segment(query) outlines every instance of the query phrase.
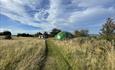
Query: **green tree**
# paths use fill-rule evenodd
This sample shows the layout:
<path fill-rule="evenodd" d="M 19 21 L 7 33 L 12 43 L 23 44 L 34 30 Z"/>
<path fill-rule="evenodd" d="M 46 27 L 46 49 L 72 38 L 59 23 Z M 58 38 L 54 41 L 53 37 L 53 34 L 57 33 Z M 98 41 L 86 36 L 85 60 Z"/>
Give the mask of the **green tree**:
<path fill-rule="evenodd" d="M 109 18 L 108 18 L 106 22 L 103 26 L 101 30 L 101 34 L 100 32 L 101 37 L 108 40 L 113 40 L 111 39 L 115 38 L 115 25 L 113 21 L 113 19 Z"/>
<path fill-rule="evenodd" d="M 62 31 L 59 29 L 55 28 L 51 30 L 53 31 L 50 32 L 50 36 L 54 37 L 56 35 L 60 32 Z"/>
<path fill-rule="evenodd" d="M 9 31 L 5 31 L 1 33 L 3 34 L 1 35 L 5 36 L 5 39 L 12 39 L 11 35 L 12 37 L 12 33 Z"/>

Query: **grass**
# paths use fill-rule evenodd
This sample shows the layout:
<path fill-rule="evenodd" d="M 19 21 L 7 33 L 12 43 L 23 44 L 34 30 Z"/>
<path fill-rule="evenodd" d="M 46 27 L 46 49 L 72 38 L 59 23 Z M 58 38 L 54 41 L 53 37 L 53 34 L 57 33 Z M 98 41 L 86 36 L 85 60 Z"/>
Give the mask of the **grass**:
<path fill-rule="evenodd" d="M 40 61 L 40 59 L 43 53 L 45 46 L 44 42 L 45 41 L 31 38 L 16 38 L 13 40 L 0 40 L 0 70 L 38 70 L 39 68 L 39 64 L 38 64 Z"/>
<path fill-rule="evenodd" d="M 101 40 L 91 39 L 90 40 L 87 38 L 76 38 L 76 39 L 61 41 L 55 40 L 51 40 L 62 50 L 60 51 L 64 56 L 67 61 L 68 61 L 71 66 L 73 70 L 115 70 L 115 48 L 114 50 L 115 46 L 115 42 L 113 41 L 114 42 L 109 42 L 105 40 Z"/>
<path fill-rule="evenodd" d="M 62 54 L 59 52 L 61 51 L 52 41 L 48 40 L 47 45 L 48 43 L 48 55 L 46 63 L 44 67 L 44 70 L 70 70 L 71 69 L 67 62 L 64 58 Z"/>
<path fill-rule="evenodd" d="M 105 40 L 98 40 L 91 38 L 92 39 L 86 38 L 76 38 L 69 40 L 63 40 L 63 41 L 52 39 L 48 39 L 46 43 L 47 45 L 47 50 L 46 52 L 46 48 L 44 40 L 35 38 L 13 38 L 13 40 L 0 40 L 0 70 L 115 70 L 115 42 L 113 41 L 110 42 Z"/>

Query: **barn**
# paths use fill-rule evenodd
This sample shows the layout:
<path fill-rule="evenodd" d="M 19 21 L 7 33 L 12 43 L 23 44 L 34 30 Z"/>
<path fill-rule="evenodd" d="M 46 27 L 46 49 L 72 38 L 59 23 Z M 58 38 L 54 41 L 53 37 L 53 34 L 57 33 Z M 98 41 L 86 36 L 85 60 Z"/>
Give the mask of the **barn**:
<path fill-rule="evenodd" d="M 73 38 L 73 35 L 71 33 L 67 32 L 62 31 L 64 32 L 59 32 L 55 37 L 55 39 L 62 40 L 69 39 Z"/>

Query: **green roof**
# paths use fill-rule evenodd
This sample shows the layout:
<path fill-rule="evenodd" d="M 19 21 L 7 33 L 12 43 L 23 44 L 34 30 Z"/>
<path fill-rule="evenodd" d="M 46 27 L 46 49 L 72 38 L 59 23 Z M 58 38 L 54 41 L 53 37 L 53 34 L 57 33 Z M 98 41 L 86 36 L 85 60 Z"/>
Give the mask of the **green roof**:
<path fill-rule="evenodd" d="M 63 40 L 68 38 L 72 36 L 70 33 L 66 32 L 60 32 L 54 37 L 59 40 Z"/>

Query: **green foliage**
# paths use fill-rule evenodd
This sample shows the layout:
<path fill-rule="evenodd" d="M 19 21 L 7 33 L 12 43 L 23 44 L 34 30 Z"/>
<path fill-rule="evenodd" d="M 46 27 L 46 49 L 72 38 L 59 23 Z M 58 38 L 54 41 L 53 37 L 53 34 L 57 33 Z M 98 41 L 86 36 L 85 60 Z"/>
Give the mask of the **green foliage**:
<path fill-rule="evenodd" d="M 56 28 L 52 29 L 52 31 L 50 33 L 51 36 L 53 37 L 60 32 L 61 32 L 61 30 Z"/>

